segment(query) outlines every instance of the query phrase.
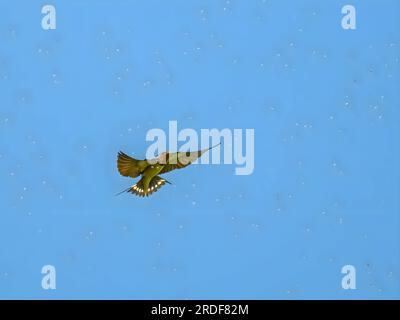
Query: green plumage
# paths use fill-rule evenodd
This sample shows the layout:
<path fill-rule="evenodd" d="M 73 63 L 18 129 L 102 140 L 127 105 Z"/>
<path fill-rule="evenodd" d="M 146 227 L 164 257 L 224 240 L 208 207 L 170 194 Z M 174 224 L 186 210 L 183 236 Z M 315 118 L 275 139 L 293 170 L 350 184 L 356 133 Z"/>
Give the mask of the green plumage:
<path fill-rule="evenodd" d="M 158 175 L 163 174 L 176 169 L 180 169 L 185 167 L 196 161 L 202 154 L 211 149 L 211 148 L 200 150 L 201 151 L 189 152 L 163 153 L 157 158 L 149 160 L 138 160 L 131 157 L 120 151 L 117 158 L 117 165 L 119 173 L 123 176 L 134 178 L 141 176 L 141 179 L 136 184 L 121 192 L 129 192 L 138 196 L 143 197 L 148 196 L 155 192 L 164 185 L 169 182 Z"/>

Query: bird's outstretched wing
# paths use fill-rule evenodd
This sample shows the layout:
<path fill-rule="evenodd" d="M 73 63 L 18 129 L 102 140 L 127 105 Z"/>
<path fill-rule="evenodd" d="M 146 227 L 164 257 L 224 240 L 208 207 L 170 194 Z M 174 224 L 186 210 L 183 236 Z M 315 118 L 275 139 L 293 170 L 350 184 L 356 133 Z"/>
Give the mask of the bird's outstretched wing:
<path fill-rule="evenodd" d="M 161 171 L 160 174 L 166 173 L 173 170 L 183 168 L 193 163 L 194 162 L 206 152 L 215 147 L 219 145 L 219 144 L 209 148 L 192 152 L 187 151 L 187 152 L 168 153 L 166 157 L 166 163 L 164 167 Z"/>
<path fill-rule="evenodd" d="M 117 164 L 118 170 L 121 175 L 123 176 L 130 177 L 134 178 L 138 176 L 146 169 L 149 164 L 146 160 L 138 160 L 131 157 L 121 151 L 118 153 Z"/>

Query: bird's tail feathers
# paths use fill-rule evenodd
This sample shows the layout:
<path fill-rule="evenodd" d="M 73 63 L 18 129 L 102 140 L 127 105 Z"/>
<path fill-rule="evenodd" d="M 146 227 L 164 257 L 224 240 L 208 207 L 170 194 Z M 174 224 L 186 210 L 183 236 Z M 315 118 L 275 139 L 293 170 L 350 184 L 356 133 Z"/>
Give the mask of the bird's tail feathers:
<path fill-rule="evenodd" d="M 128 188 L 116 194 L 116 196 L 121 195 L 121 194 L 129 191 L 131 187 Z"/>
<path fill-rule="evenodd" d="M 126 191 L 136 195 L 140 197 L 146 197 L 157 191 L 164 185 L 167 183 L 171 184 L 170 182 L 165 179 L 164 179 L 159 176 L 154 176 L 156 177 L 153 177 L 148 186 L 148 187 L 146 191 L 143 183 L 143 179 L 145 178 L 140 179 L 136 184 L 126 190 Z"/>

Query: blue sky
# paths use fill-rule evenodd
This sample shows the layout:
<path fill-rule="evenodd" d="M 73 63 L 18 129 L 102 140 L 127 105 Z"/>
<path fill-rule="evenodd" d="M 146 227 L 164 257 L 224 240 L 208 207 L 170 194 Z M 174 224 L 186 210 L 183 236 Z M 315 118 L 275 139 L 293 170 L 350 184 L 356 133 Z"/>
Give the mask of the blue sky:
<path fill-rule="evenodd" d="M 351 1 L 357 12 L 357 30 L 344 30 L 341 26 L 341 7 L 349 2 L 335 1 L 192 0 L 152 1 L 50 1 L 56 7 L 57 29 L 45 31 L 41 27 L 43 1 L 0 1 L 0 215 L 0 298 L 47 299 L 194 299 L 198 298 L 297 299 L 400 298 L 400 248 L 399 91 L 400 1 Z M 146 133 L 153 128 L 167 129 L 170 120 L 177 120 L 179 128 L 255 129 L 255 170 L 251 176 L 235 176 L 235 165 L 198 165 L 164 175 L 172 183 L 145 200 L 127 194 L 114 196 L 134 182 L 117 174 L 116 155 L 119 150 L 142 159 L 147 149 Z M 348 263 L 356 268 L 357 289 L 343 291 L 341 268 Z M 43 290 L 41 268 L 48 263 L 56 268 L 57 290 Z"/>

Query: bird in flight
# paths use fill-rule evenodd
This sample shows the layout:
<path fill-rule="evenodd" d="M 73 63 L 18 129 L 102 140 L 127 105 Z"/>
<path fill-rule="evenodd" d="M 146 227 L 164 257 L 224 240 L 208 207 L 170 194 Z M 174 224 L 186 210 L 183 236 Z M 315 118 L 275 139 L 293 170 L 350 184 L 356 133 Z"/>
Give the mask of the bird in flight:
<path fill-rule="evenodd" d="M 159 175 L 162 174 L 172 171 L 172 170 L 184 168 L 193 163 L 207 151 L 219 145 L 219 144 L 210 148 L 192 152 L 177 152 L 173 153 L 165 152 L 161 153 L 157 158 L 149 160 L 137 160 L 120 151 L 117 158 L 117 167 L 119 172 L 122 176 L 134 178 L 141 176 L 141 179 L 135 184 L 119 193 L 118 195 L 122 193 L 127 192 L 134 194 L 140 197 L 146 197 L 157 191 L 160 188 L 167 183 L 172 184 Z"/>

